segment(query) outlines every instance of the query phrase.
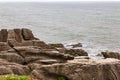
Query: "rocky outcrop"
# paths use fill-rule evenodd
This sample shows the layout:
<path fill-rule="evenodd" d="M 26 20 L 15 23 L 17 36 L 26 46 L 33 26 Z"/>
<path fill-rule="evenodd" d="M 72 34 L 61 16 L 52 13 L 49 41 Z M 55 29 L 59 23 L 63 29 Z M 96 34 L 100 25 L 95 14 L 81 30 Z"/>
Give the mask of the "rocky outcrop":
<path fill-rule="evenodd" d="M 106 51 L 105 52 L 101 52 L 102 55 L 106 58 L 113 58 L 120 59 L 120 53 L 116 52 L 112 52 Z"/>
<path fill-rule="evenodd" d="M 120 61 L 117 53 L 109 53 L 109 56 L 108 53 L 109 52 L 102 53 L 105 54 L 103 55 L 107 58 L 112 55 L 112 57 L 116 58 L 118 59 L 98 59 L 100 60 L 91 59 L 88 57 L 88 53 L 84 50 L 82 49 L 78 49 L 74 48 L 80 46 L 80 44 L 73 45 L 74 47 L 67 49 L 69 48 L 64 47 L 64 45 L 60 43 L 48 44 L 43 41 L 39 40 L 40 39 L 35 38 L 31 30 L 23 28 L 24 29 L 10 29 L 12 30 L 2 29 L 0 32 L 0 75 L 14 74 L 19 75 L 29 75 L 35 79 L 38 80 L 89 80 L 120 80 Z M 107 54 L 107 56 L 106 57 L 105 55 Z"/>
<path fill-rule="evenodd" d="M 64 79 L 62 80 L 89 80 L 87 79 L 92 80 L 120 80 L 120 69 L 119 71 L 120 65 L 120 61 L 115 59 L 109 59 L 93 60 L 79 59 L 75 59 L 77 60 L 68 61 L 68 63 L 56 64 L 52 65 L 42 66 L 40 68 L 36 68 L 32 73 L 33 76 L 40 80 L 56 80 L 62 78 Z"/>

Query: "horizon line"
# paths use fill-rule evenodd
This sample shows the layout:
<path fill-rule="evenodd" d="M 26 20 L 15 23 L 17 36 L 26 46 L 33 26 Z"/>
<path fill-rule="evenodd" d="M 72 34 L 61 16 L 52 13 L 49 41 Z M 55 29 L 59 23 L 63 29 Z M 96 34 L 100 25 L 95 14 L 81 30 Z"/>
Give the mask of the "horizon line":
<path fill-rule="evenodd" d="M 120 2 L 120 1 L 0 1 L 0 3 L 8 3 L 21 2 L 21 3 L 24 2 L 43 2 L 47 3 L 56 2 Z"/>

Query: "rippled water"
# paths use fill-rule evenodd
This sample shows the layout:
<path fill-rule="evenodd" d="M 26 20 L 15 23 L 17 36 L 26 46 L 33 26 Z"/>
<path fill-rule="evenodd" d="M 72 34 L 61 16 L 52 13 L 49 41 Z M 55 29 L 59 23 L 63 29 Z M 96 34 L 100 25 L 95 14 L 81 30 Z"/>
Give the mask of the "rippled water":
<path fill-rule="evenodd" d="M 83 43 L 83 48 L 87 50 L 88 52 L 93 53 L 98 53 L 99 51 L 106 50 L 115 50 L 115 51 L 119 50 L 120 46 L 120 2 L 99 2 L 101 3 L 91 2 L 82 3 L 80 2 L 67 2 L 63 3 L 0 3 L 0 28 L 23 28 L 23 27 L 32 29 L 35 35 L 41 39 L 49 43 L 52 42 L 56 42 L 69 43 L 74 42 L 72 43 L 79 42 Z"/>

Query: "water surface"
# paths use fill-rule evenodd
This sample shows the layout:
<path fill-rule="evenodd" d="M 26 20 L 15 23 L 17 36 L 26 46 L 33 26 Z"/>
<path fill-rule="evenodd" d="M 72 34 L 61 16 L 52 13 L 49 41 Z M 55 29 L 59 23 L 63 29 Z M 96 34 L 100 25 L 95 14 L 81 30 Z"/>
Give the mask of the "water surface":
<path fill-rule="evenodd" d="M 55 3 L 0 3 L 0 28 L 28 28 L 32 30 L 35 35 L 36 36 L 42 40 L 48 43 L 54 42 L 68 43 L 75 42 L 79 42 L 83 43 L 83 48 L 87 50 L 88 52 L 93 53 L 99 53 L 100 51 L 107 50 L 111 50 L 118 51 L 120 47 L 120 2 L 85 2 L 87 3 L 81 2 L 65 2 L 57 3 L 53 2 Z"/>

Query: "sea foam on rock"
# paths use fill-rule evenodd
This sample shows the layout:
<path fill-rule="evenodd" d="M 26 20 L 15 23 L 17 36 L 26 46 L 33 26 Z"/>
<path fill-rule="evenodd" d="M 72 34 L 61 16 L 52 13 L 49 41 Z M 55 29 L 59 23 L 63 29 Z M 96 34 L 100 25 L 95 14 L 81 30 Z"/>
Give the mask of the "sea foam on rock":
<path fill-rule="evenodd" d="M 0 31 L 0 75 L 14 74 L 19 75 L 29 75 L 35 79 L 38 80 L 58 80 L 62 77 L 65 80 L 110 80 L 120 80 L 120 60 L 111 58 L 109 59 L 105 56 L 108 59 L 91 59 L 88 57 L 88 53 L 85 50 L 72 48 L 68 49 L 62 44 L 60 43 L 54 43 L 48 44 L 43 41 L 40 40 L 34 36 L 31 30 L 24 28 L 22 29 L 10 29 L 12 30 L 2 29 Z M 76 44 L 74 47 L 80 46 L 80 44 Z"/>

